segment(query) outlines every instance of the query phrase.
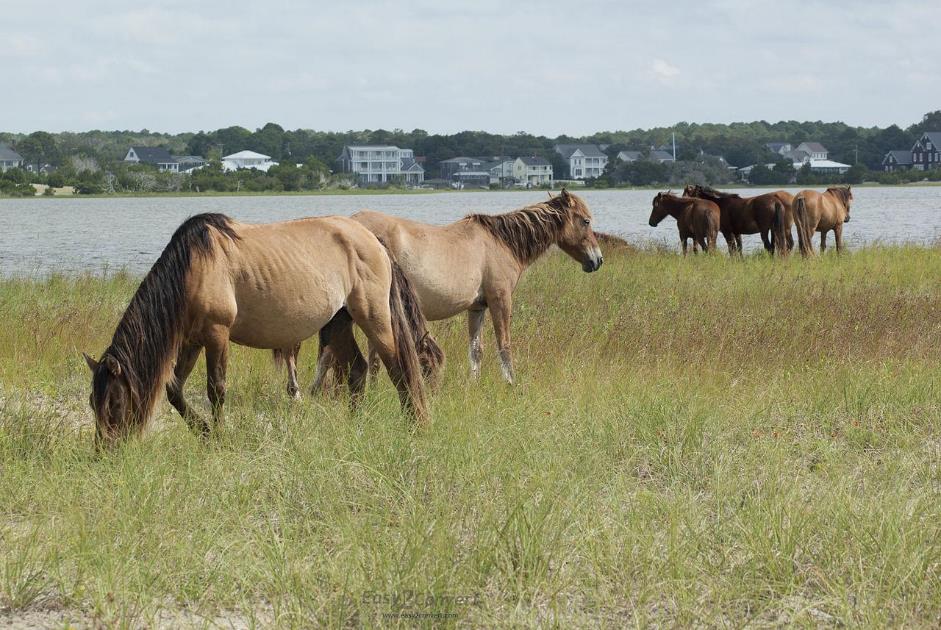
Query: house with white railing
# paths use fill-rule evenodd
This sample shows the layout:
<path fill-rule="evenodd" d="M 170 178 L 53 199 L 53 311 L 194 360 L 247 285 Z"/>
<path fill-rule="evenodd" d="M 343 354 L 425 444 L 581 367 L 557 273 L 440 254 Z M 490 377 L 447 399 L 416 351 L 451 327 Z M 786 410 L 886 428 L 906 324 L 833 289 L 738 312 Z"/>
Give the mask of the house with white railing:
<path fill-rule="evenodd" d="M 365 184 L 403 183 L 414 185 L 422 183 L 424 179 L 424 169 L 416 160 L 412 149 L 406 149 L 391 145 L 349 145 L 344 147 L 342 153 L 337 159 L 342 172 L 355 174 L 360 183 Z"/>

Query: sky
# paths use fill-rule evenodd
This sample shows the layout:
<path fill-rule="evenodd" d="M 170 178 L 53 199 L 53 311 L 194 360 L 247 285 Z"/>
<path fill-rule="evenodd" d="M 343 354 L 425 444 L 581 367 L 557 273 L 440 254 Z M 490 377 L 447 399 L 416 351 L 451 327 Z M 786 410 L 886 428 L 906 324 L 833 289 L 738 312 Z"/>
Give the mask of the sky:
<path fill-rule="evenodd" d="M 279 0 L 163 0 L 158 3 L 135 0 L 0 0 L 0 131 L 16 132 L 121 129 L 175 132 L 211 130 L 237 124 L 253 130 L 271 121 L 287 129 L 422 129 L 434 134 L 465 130 L 581 136 L 598 131 L 668 126 L 680 121 L 724 123 L 736 121 L 825 120 L 864 126 L 910 125 L 941 106 L 941 0 L 669 0 L 635 2 L 628 0 L 468 0 L 286 2 Z"/>

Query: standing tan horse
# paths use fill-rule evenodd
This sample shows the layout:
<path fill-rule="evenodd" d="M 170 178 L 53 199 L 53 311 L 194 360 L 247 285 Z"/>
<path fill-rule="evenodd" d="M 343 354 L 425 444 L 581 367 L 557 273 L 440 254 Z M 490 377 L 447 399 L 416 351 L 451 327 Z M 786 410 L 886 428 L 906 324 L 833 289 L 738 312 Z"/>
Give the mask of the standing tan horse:
<path fill-rule="evenodd" d="M 683 197 L 661 192 L 656 195 L 652 204 L 652 210 L 649 220 L 649 226 L 656 227 L 668 214 L 676 219 L 684 257 L 687 253 L 688 239 L 692 238 L 694 254 L 700 248 L 704 251 L 715 252 L 721 219 L 719 206 L 712 201 L 695 197 Z"/>
<path fill-rule="evenodd" d="M 430 225 L 371 211 L 361 211 L 352 217 L 386 242 L 417 292 L 421 311 L 428 320 L 443 320 L 468 311 L 469 354 L 472 376 L 478 378 L 482 356 L 481 332 L 486 311 L 491 313 L 504 379 L 513 384 L 514 376 L 510 346 L 510 326 L 513 292 L 524 271 L 554 244 L 582 265 L 584 272 L 594 272 L 602 266 L 603 258 L 591 225 L 593 217 L 583 200 L 563 189 L 560 194 L 546 201 L 501 215 L 472 214 L 456 222 L 442 226 Z M 317 383 L 324 377 L 331 360 L 326 352 L 319 361 Z M 374 371 L 379 365 L 372 359 L 369 368 Z"/>
<path fill-rule="evenodd" d="M 111 343 L 98 361 L 84 355 L 93 373 L 90 403 L 96 417 L 98 443 L 109 444 L 145 426 L 165 385 L 169 401 L 193 429 L 206 434 L 211 428 L 185 401 L 182 388 L 202 349 L 206 349 L 207 392 L 216 425 L 222 421 L 229 342 L 256 348 L 292 348 L 333 321 L 341 310 L 361 327 L 378 352 L 398 390 L 402 405 L 422 424 L 428 417 L 413 330 L 425 330 L 424 320 L 409 319 L 407 303 L 416 300 L 395 261 L 372 233 L 345 217 L 325 217 L 261 225 L 242 224 L 220 214 L 202 214 L 189 219 L 180 226 L 132 298 L 117 327 Z M 354 342 L 350 325 L 340 327 L 331 345 L 346 364 L 364 363 Z"/>
<path fill-rule="evenodd" d="M 806 257 L 813 255 L 812 238 L 814 232 L 820 232 L 821 236 L 820 248 L 822 254 L 826 248 L 826 235 L 831 229 L 834 233 L 837 252 L 841 252 L 843 248 L 842 239 L 843 224 L 850 221 L 850 207 L 853 197 L 850 187 L 829 187 L 823 194 L 813 190 L 803 190 L 794 197 L 794 212 L 801 254 Z"/>
<path fill-rule="evenodd" d="M 776 249 L 780 255 L 785 255 L 793 246 L 793 237 L 791 233 L 793 218 L 791 207 L 792 196 L 784 191 L 780 191 L 744 198 L 737 194 L 721 192 L 706 186 L 689 185 L 684 188 L 684 197 L 696 197 L 715 202 L 720 208 L 720 229 L 727 243 L 730 255 L 743 253 L 742 234 L 760 234 L 765 249 L 773 255 Z M 778 216 L 784 218 L 781 227 L 785 236 L 783 246 L 777 243 L 775 236 L 776 221 Z"/>

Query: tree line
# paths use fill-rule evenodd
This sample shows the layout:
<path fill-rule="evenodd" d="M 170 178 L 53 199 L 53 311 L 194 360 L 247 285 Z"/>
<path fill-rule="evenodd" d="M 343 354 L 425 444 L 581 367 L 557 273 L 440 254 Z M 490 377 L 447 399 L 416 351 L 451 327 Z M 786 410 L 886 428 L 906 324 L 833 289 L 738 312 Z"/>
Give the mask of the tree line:
<path fill-rule="evenodd" d="M 605 145 L 610 159 L 606 173 L 593 184 L 599 186 L 677 184 L 691 181 L 722 185 L 739 179 L 730 168 L 758 164 L 749 177 L 753 184 L 828 183 L 835 178 L 794 170 L 792 165 L 766 148 L 765 143 L 815 141 L 827 146 L 832 160 L 854 165 L 840 180 L 875 180 L 894 183 L 923 178 L 939 179 L 935 173 L 881 173 L 881 161 L 888 150 L 910 148 L 924 130 L 941 130 L 941 109 L 927 114 L 920 121 L 907 127 L 854 127 L 841 122 L 799 122 L 795 121 L 718 124 L 679 123 L 674 126 L 598 133 L 584 137 L 560 136 L 553 138 L 521 132 L 508 135 L 468 130 L 453 134 L 431 134 L 421 129 L 329 132 L 306 129 L 286 130 L 273 122 L 253 131 L 236 126 L 210 131 L 169 134 L 146 131 L 100 131 L 51 133 L 43 131 L 26 134 L 0 133 L 0 141 L 12 146 L 36 170 L 49 170 L 46 175 L 7 173 L 0 177 L 0 194 L 27 194 L 28 183 L 72 185 L 80 192 L 98 193 L 152 191 L 308 190 L 349 183 L 330 174 L 343 147 L 350 144 L 390 144 L 413 149 L 417 156 L 424 156 L 427 177 L 436 177 L 440 161 L 457 156 L 540 156 L 550 161 L 558 179 L 567 171 L 567 164 L 554 149 L 555 144 L 581 142 Z M 210 166 L 189 176 L 155 172 L 149 167 L 124 164 L 122 160 L 131 145 L 161 146 L 174 155 L 197 155 L 210 159 Z M 283 165 L 266 173 L 223 173 L 218 161 L 222 156 L 247 149 L 268 155 Z M 621 149 L 648 152 L 652 147 L 670 144 L 675 133 L 678 162 L 662 164 L 646 160 L 630 163 L 620 163 L 614 158 Z"/>

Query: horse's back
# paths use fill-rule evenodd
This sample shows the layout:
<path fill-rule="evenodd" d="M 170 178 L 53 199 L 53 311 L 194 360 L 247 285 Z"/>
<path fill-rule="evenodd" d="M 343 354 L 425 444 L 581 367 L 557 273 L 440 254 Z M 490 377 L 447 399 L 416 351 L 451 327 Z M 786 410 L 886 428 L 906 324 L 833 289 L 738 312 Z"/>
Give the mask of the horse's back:
<path fill-rule="evenodd" d="M 355 213 L 352 218 L 383 239 L 414 286 L 425 317 L 434 320 L 448 318 L 469 308 L 478 300 L 488 260 L 487 242 L 481 238 L 480 230 L 464 219 L 444 226 L 432 225 L 368 210 Z"/>
<path fill-rule="evenodd" d="M 382 269 L 388 269 L 387 256 L 375 236 L 361 225 L 345 217 L 320 217 L 270 224 L 236 224 L 239 239 L 227 254 L 228 296 L 236 306 L 232 325 L 232 340 L 245 345 L 264 348 L 290 347 L 320 330 L 345 303 L 350 293 L 364 274 L 383 274 Z"/>

